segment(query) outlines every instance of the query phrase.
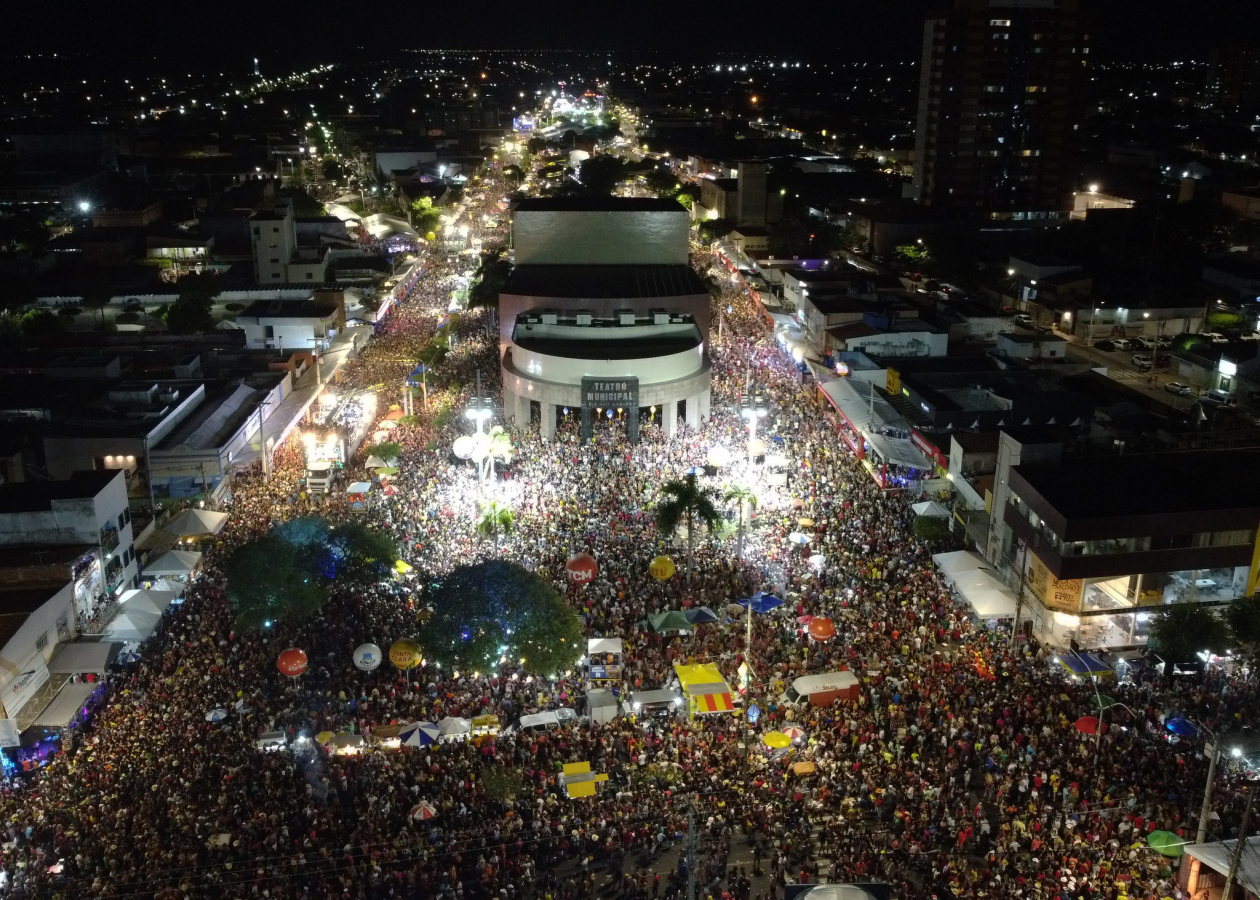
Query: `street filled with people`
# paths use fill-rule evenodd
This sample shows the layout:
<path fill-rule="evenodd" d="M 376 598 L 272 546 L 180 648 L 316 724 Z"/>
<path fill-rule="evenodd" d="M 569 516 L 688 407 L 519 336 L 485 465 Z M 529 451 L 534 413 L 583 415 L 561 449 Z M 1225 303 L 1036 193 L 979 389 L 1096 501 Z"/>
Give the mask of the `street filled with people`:
<path fill-rule="evenodd" d="M 709 346 L 713 393 L 709 420 L 664 437 L 661 410 L 645 411 L 640 443 L 630 444 L 623 418 L 602 419 L 584 443 L 574 409 L 545 441 L 537 424 L 492 419 L 509 430 L 514 454 L 481 486 L 475 465 L 452 454 L 453 439 L 475 427 L 461 414 L 477 385 L 498 395 L 498 328 L 490 308 L 450 313 L 452 278 L 471 267 L 470 258 L 430 248 L 422 277 L 332 389 L 375 392 L 377 417 L 397 406 L 420 347 L 449 332 L 450 352 L 428 378 L 426 399 L 388 435 L 402 449 L 386 486 L 358 454 L 343 480 L 376 482 L 368 510 L 350 508 L 343 490 L 315 498 L 306 491 L 300 440 L 279 449 L 269 474 L 237 480 L 226 527 L 207 547 L 201 571 L 135 661 L 110 679 L 106 701 L 43 770 L 15 778 L 2 795 L 1 890 L 16 897 L 151 897 L 155 900 L 465 898 L 685 897 L 689 875 L 701 900 L 779 896 L 784 883 L 885 881 L 900 898 L 1154 898 L 1174 895 L 1175 872 L 1145 838 L 1158 829 L 1193 842 L 1206 775 L 1205 735 L 1250 729 L 1258 715 L 1255 681 L 1229 669 L 1108 684 L 1110 729 L 1097 738 L 1074 724 L 1097 713 L 1095 684 L 1071 678 L 1050 652 L 975 618 L 933 566 L 933 547 L 911 533 L 915 487 L 884 491 L 844 441 L 795 363 L 777 348 L 754 301 L 702 246 L 693 247 L 693 264 L 702 275 L 719 266 L 713 321 L 725 320 Z M 630 709 L 602 725 L 583 717 L 584 669 L 537 677 L 509 664 L 495 672 L 355 667 L 353 650 L 368 641 L 384 648 L 421 630 L 418 577 L 494 557 L 514 560 L 552 583 L 580 615 L 588 636 L 623 640 L 621 692 L 671 686 L 674 663 L 713 662 L 742 696 L 733 713 L 639 717 Z M 283 521 L 315 510 L 330 521 L 358 520 L 391 533 L 414 572 L 368 587 L 338 586 L 314 618 L 248 632 L 236 626 L 222 571 L 229 553 Z M 699 468 L 730 526 L 696 535 L 692 575 L 684 537 L 657 532 L 652 511 L 661 484 Z M 375 737 L 408 722 L 491 716 L 502 726 L 416 748 L 389 748 Z M 848 669 L 859 677 L 858 699 L 819 706 L 788 703 L 783 691 L 796 677 Z M 1209 839 L 1236 835 L 1245 798 L 1231 771 L 1219 769 Z M 507 233 L 481 224 L 507 190 L 491 170 L 463 214 L 488 247 Z M 653 632 L 649 614 L 706 606 L 718 619 L 683 632 Z M 610 776 L 593 797 L 570 799 L 558 775 L 569 761 Z M 770 414 L 757 426 L 765 447 L 753 454 L 739 404 L 751 388 L 764 393 Z M 506 534 L 478 534 L 478 504 L 494 499 L 516 515 Z M 509 729 L 521 714 L 564 707 L 579 715 L 541 732 Z M 735 602 L 762 590 L 785 603 L 749 619 Z M 278 653 L 301 647 L 310 665 L 299 679 L 277 671 Z M 599 565 L 592 581 L 571 582 L 564 564 L 583 551 Z M 742 512 L 721 498 L 730 485 L 753 491 L 757 506 Z M 1199 724 L 1199 736 L 1175 738 L 1163 726 L 1175 715 Z M 763 736 L 790 726 L 800 733 L 788 748 L 767 748 Z M 661 581 L 648 570 L 657 556 L 672 557 L 678 571 Z M 835 635 L 816 641 L 809 617 L 831 619 Z M 259 736 L 283 731 L 284 749 L 260 749 Z M 315 740 L 325 733 L 361 736 L 363 744 Z M 689 817 L 700 852 L 687 869 Z M 751 854 L 751 867 L 731 863 L 733 853 Z"/>

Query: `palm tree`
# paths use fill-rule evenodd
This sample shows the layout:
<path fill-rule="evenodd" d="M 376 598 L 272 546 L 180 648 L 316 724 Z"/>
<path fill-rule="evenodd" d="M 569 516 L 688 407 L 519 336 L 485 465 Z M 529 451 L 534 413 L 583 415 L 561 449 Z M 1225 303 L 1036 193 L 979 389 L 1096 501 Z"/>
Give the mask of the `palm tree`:
<path fill-rule="evenodd" d="M 716 529 L 722 518 L 713 501 L 715 494 L 713 489 L 700 486 L 694 474 L 688 474 L 682 479 L 676 479 L 665 483 L 660 490 L 662 497 L 657 506 L 655 516 L 656 528 L 663 534 L 672 535 L 685 520 L 687 527 L 687 548 L 688 554 L 687 579 L 690 584 L 694 567 L 694 550 L 695 520 L 699 519 L 711 529 Z"/>
<path fill-rule="evenodd" d="M 737 560 L 742 558 L 744 531 L 744 512 L 746 506 L 751 520 L 752 511 L 757 507 L 757 495 L 750 489 L 742 486 L 732 485 L 727 488 L 723 498 L 728 502 L 734 501 L 737 505 L 739 516 L 739 521 L 737 543 Z"/>
<path fill-rule="evenodd" d="M 484 538 L 497 538 L 501 535 L 510 533 L 514 525 L 514 514 L 511 509 L 500 504 L 496 501 L 492 501 L 488 504 L 481 507 L 481 515 L 476 526 L 477 533 Z"/>
<path fill-rule="evenodd" d="M 495 462 L 499 461 L 505 464 L 510 463 L 514 456 L 514 450 L 510 437 L 502 426 L 496 426 L 490 429 L 487 435 L 488 440 L 483 464 L 485 468 L 485 475 L 493 476 Z"/>

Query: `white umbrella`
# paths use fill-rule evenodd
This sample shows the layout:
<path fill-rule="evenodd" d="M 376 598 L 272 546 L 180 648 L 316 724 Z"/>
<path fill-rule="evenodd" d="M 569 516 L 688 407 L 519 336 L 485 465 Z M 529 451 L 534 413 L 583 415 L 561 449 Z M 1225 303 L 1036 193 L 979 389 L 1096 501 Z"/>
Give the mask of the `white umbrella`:
<path fill-rule="evenodd" d="M 207 712 L 205 717 L 206 721 L 214 723 L 226 719 L 228 715 L 228 710 L 221 708 L 216 708 Z"/>
<path fill-rule="evenodd" d="M 789 533 L 788 538 L 790 542 L 803 545 L 810 543 L 810 538 L 802 532 L 796 531 Z"/>
<path fill-rule="evenodd" d="M 467 734 L 471 732 L 471 724 L 469 720 L 464 718 L 448 716 L 442 719 L 437 723 L 441 736 L 450 736 L 463 734 Z"/>
<path fill-rule="evenodd" d="M 389 464 L 377 456 L 374 455 L 369 457 L 365 465 L 368 468 L 384 468 L 389 466 Z"/>
<path fill-rule="evenodd" d="M 223 527 L 228 517 L 227 514 L 201 509 L 188 509 L 174 517 L 161 527 L 161 531 L 181 537 L 192 537 L 217 534 Z"/>

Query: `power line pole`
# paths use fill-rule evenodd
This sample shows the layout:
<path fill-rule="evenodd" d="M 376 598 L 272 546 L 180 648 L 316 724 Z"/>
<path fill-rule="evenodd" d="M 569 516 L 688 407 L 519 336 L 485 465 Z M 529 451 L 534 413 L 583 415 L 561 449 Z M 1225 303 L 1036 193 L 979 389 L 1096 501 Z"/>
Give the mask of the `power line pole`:
<path fill-rule="evenodd" d="M 1200 814 L 1195 843 L 1202 844 L 1206 842 L 1209 820 L 1211 813 L 1211 804 L 1216 768 L 1219 755 L 1219 738 L 1213 732 L 1212 742 L 1209 746 L 1209 767 Z"/>
<path fill-rule="evenodd" d="M 696 900 L 697 835 L 694 804 L 689 801 L 687 811 L 687 835 L 686 852 L 687 876 L 687 900 Z"/>
<path fill-rule="evenodd" d="M 1021 558 L 1015 612 L 1010 642 L 1013 646 L 1017 640 L 1023 604 L 1027 563 L 1028 545 L 1024 543 Z"/>
<path fill-rule="evenodd" d="M 1248 792 L 1248 797 L 1231 863 L 1230 869 L 1221 894 L 1222 900 L 1229 900 L 1241 861 L 1247 838 L 1247 830 L 1255 793 L 1254 784 Z"/>

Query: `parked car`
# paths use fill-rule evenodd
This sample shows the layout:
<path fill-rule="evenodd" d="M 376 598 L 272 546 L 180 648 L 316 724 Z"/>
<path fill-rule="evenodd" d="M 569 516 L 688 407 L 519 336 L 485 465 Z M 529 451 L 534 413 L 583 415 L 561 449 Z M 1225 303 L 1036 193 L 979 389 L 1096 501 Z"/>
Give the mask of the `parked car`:
<path fill-rule="evenodd" d="M 1117 350 L 1115 343 L 1109 340 L 1099 340 L 1094 343 L 1094 348 L 1102 351 L 1109 352 Z"/>
<path fill-rule="evenodd" d="M 1123 351 L 1133 351 L 1141 349 L 1139 345 L 1134 341 L 1124 338 L 1113 341 L 1116 350 Z"/>
<path fill-rule="evenodd" d="M 1234 396 L 1228 392 L 1217 389 L 1213 389 L 1204 392 L 1200 397 L 1200 401 L 1206 405 L 1219 406 L 1231 406 L 1235 404 L 1236 400 Z"/>
<path fill-rule="evenodd" d="M 1147 354 L 1136 354 L 1131 359 L 1132 365 L 1141 370 L 1150 369 L 1154 367 L 1154 358 Z"/>
<path fill-rule="evenodd" d="M 1142 336 L 1136 339 L 1137 344 L 1143 349 L 1152 350 L 1156 349 L 1157 343 L 1154 338 Z"/>
<path fill-rule="evenodd" d="M 1173 342 L 1171 337 L 1161 336 L 1156 339 L 1156 346 L 1160 349 L 1167 349 L 1171 347 Z"/>
<path fill-rule="evenodd" d="M 1177 382 L 1170 382 L 1164 385 L 1164 391 L 1182 397 L 1194 397 L 1194 390 L 1188 385 Z"/>
<path fill-rule="evenodd" d="M 1014 316 L 1014 323 L 1022 327 L 1031 329 L 1035 327 L 1035 320 L 1029 315 L 1025 313 L 1019 313 Z"/>
<path fill-rule="evenodd" d="M 1214 332 L 1205 332 L 1198 335 L 1202 338 L 1209 340 L 1215 344 L 1225 344 L 1229 342 L 1228 338 L 1222 334 Z"/>

